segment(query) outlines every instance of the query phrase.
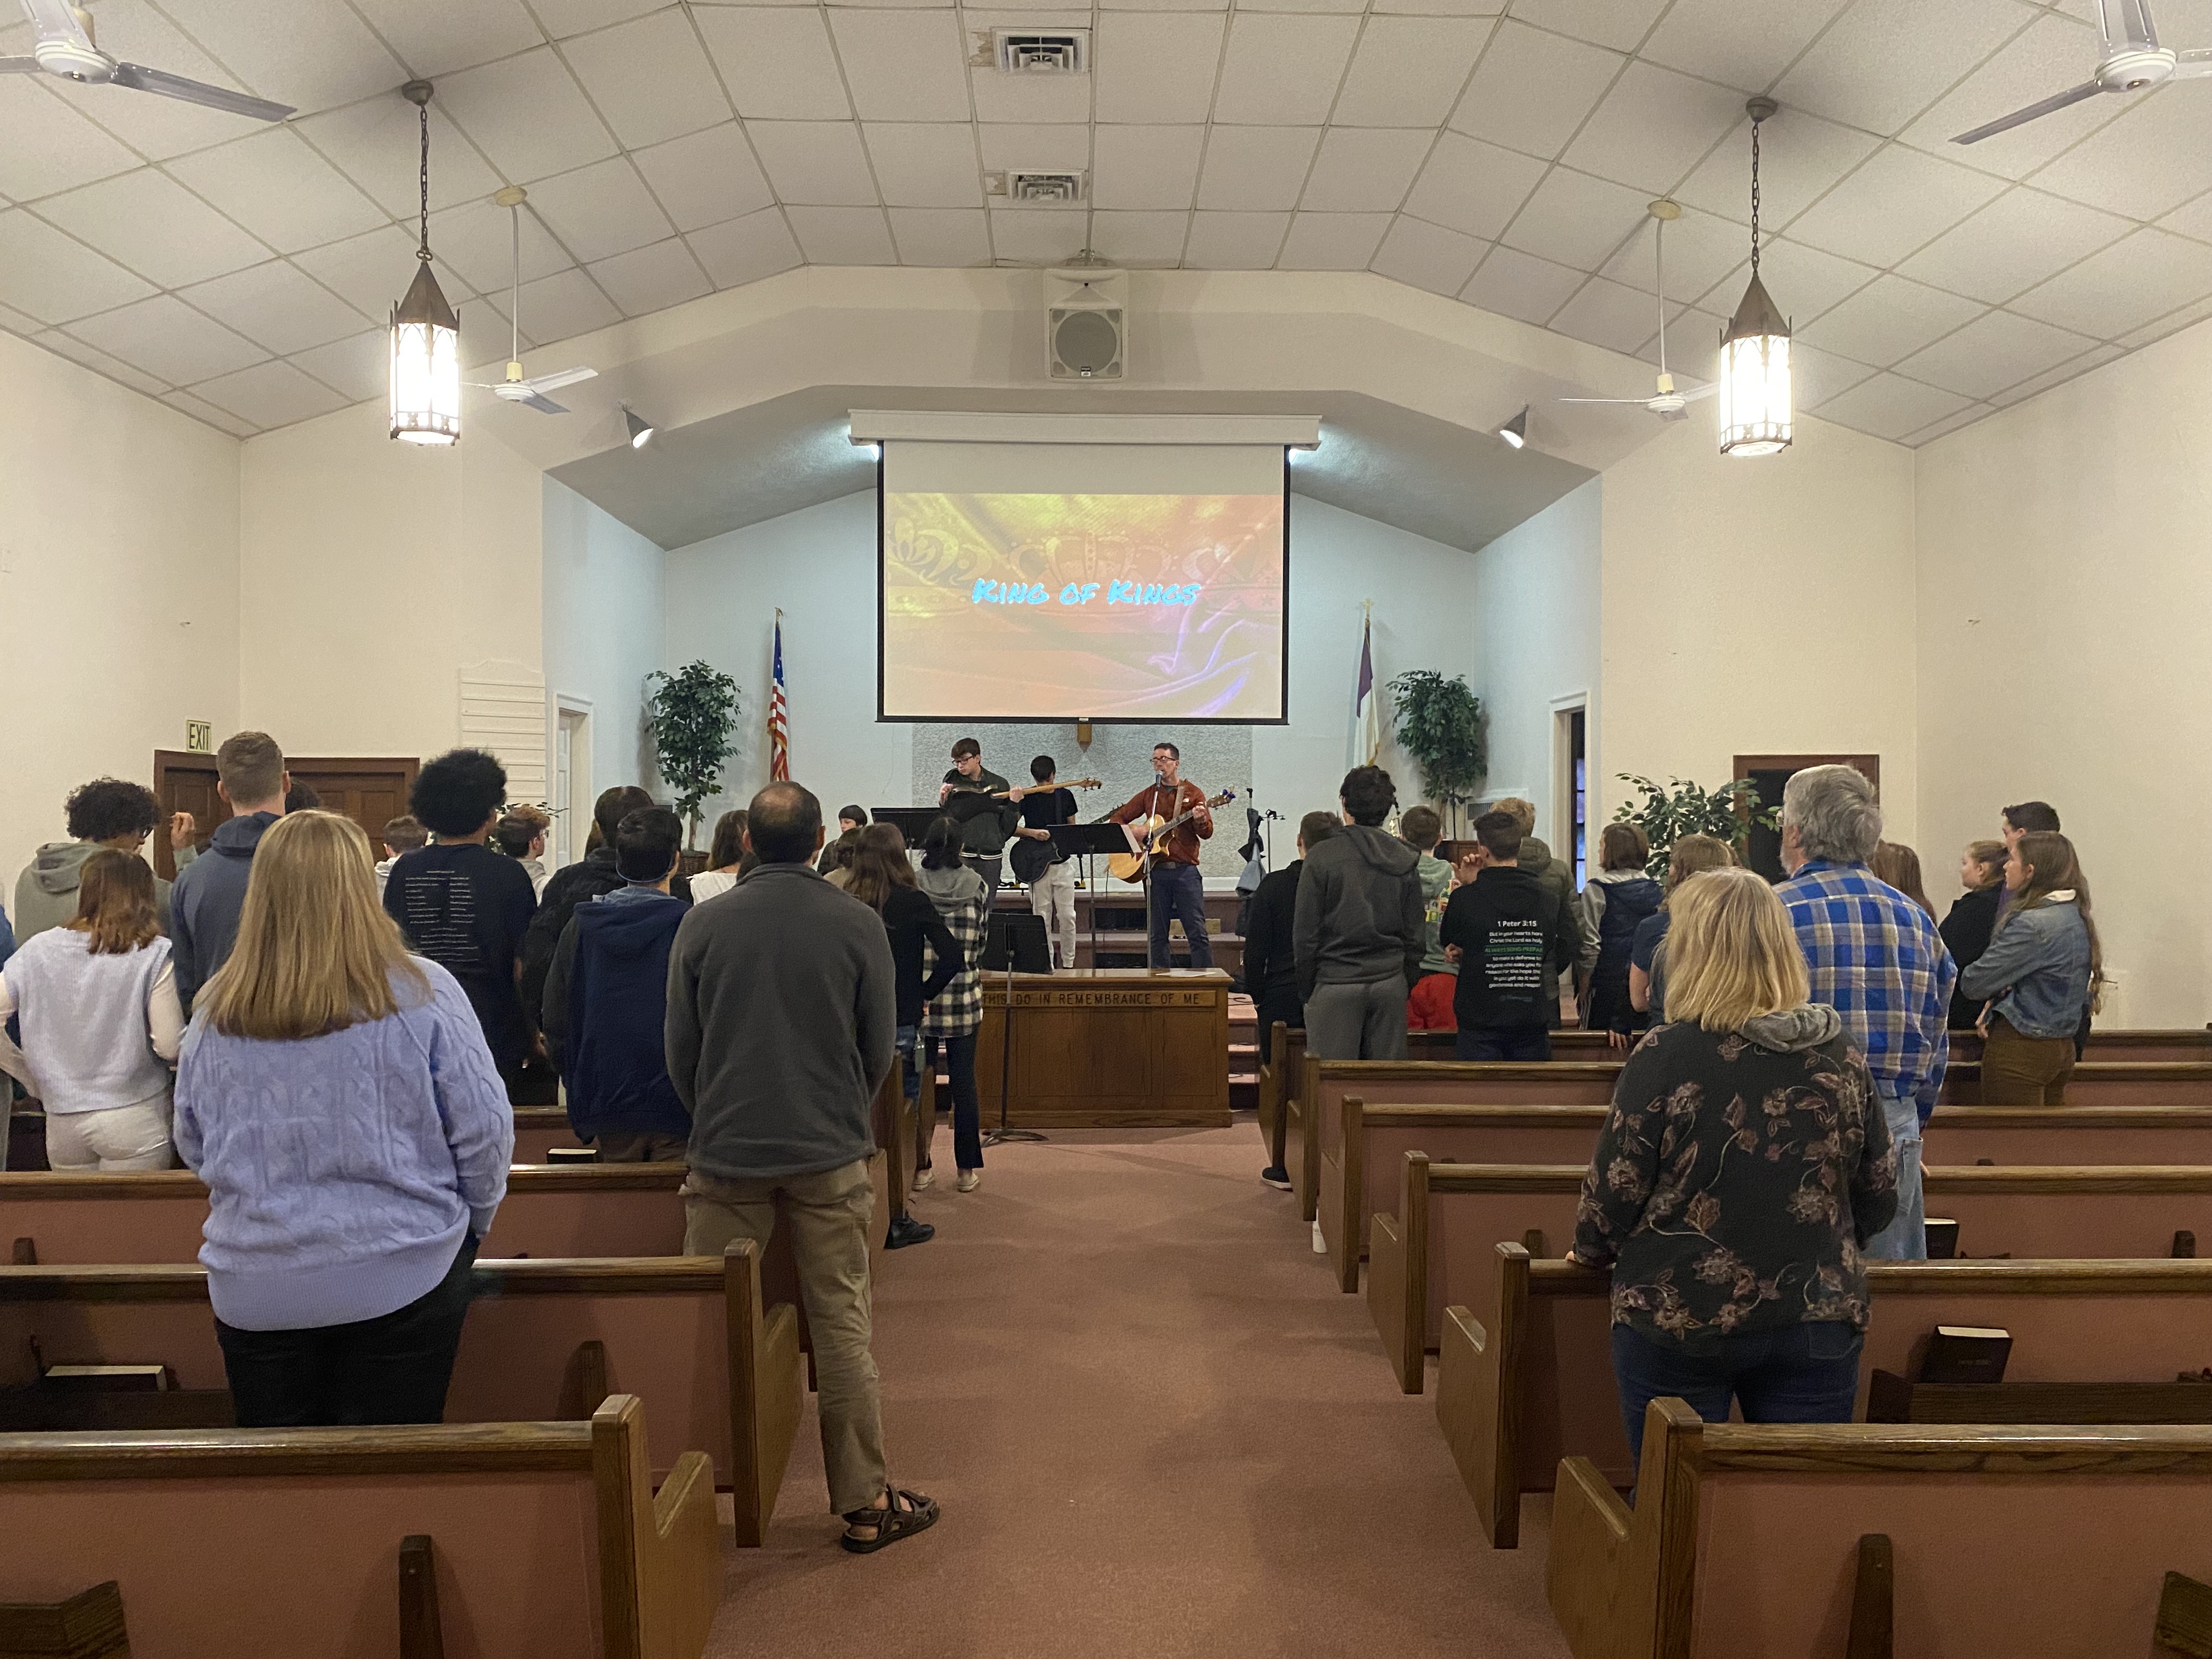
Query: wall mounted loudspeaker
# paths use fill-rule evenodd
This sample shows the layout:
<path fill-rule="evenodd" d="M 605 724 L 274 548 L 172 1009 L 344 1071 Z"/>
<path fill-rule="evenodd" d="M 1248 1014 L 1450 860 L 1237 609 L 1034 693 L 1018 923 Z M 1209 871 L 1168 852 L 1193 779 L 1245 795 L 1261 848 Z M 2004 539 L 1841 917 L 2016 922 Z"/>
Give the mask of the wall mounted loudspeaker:
<path fill-rule="evenodd" d="M 1100 264 L 1054 268 L 1044 272 L 1049 377 L 1073 380 L 1119 380 L 1124 375 L 1127 346 L 1127 273 Z"/>

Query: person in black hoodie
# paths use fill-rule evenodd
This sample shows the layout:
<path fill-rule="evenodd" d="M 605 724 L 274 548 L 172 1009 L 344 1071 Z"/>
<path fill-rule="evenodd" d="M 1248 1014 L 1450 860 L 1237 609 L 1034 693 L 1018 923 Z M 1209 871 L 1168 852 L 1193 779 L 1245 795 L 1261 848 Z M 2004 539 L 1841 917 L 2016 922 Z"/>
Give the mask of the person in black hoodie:
<path fill-rule="evenodd" d="M 625 815 L 617 827 L 613 846 L 623 886 L 578 907 L 561 938 L 547 980 L 541 1022 L 550 1056 L 566 1086 L 568 1118 L 578 1139 L 596 1146 L 601 1162 L 680 1162 L 684 1157 L 692 1121 L 666 1071 L 665 1041 L 668 964 L 677 930 L 690 906 L 668 890 L 681 855 L 682 826 L 674 811 L 656 806 Z"/>
<path fill-rule="evenodd" d="M 963 860 L 984 879 L 988 894 L 994 898 L 1002 881 L 1004 843 L 1019 824 L 1019 802 L 1025 792 L 1015 792 L 1006 779 L 983 766 L 978 740 L 969 736 L 956 741 L 950 753 L 955 765 L 944 775 L 938 803 L 962 826 Z"/>
<path fill-rule="evenodd" d="M 542 1009 L 546 980 L 561 938 L 577 906 L 624 885 L 616 865 L 615 837 L 624 817 L 655 805 L 648 793 L 635 786 L 619 786 L 601 793 L 594 805 L 592 840 L 582 859 L 556 870 L 538 897 L 537 909 L 524 935 L 520 992 L 526 1008 Z M 679 876 L 671 886 L 673 895 L 690 899 L 689 884 Z"/>
<path fill-rule="evenodd" d="M 1425 905 L 1414 849 L 1380 828 L 1397 799 L 1389 773 L 1370 764 L 1348 772 L 1340 790 L 1346 828 L 1310 852 L 1297 893 L 1293 933 L 1297 985 L 1305 1015 L 1309 1053 L 1320 1059 L 1403 1059 L 1407 1052 L 1406 997 L 1418 976 L 1426 946 Z"/>
<path fill-rule="evenodd" d="M 2003 880 L 2008 844 L 1999 841 L 1975 841 L 1964 850 L 1960 867 L 1960 880 L 1967 890 L 1952 904 L 1940 926 L 1940 933 L 1960 971 L 1960 985 L 1954 988 L 1947 1024 L 1954 1030 L 1975 1029 L 1985 1000 L 1968 996 L 1962 988 L 1966 970 L 1989 949 L 2006 892 Z"/>
<path fill-rule="evenodd" d="M 1264 877 L 1253 895 L 1246 921 L 1243 963 L 1245 990 L 1255 1004 L 1260 1062 L 1270 1061 L 1273 1024 L 1279 1021 L 1288 1028 L 1302 1028 L 1304 1017 L 1298 987 L 1294 939 L 1297 899 L 1306 854 L 1339 831 L 1340 823 L 1334 816 L 1316 811 L 1304 815 L 1296 837 L 1299 860 Z M 1281 1127 L 1279 1122 L 1269 1164 L 1261 1177 L 1266 1183 L 1288 1192 L 1293 1186 L 1282 1164 Z"/>
<path fill-rule="evenodd" d="M 189 1016 L 197 993 L 227 960 L 234 942 L 254 854 L 263 834 L 285 813 L 290 776 L 279 746 L 265 733 L 247 731 L 233 735 L 216 751 L 217 791 L 234 815 L 215 830 L 207 854 L 180 872 L 171 890 L 169 922 L 174 984 L 184 1012 Z"/>
<path fill-rule="evenodd" d="M 1459 966 L 1454 1001 L 1456 1058 L 1474 1061 L 1539 1061 L 1551 1059 L 1548 1028 L 1557 1012 L 1556 985 L 1581 948 L 1580 932 L 1544 881 L 1517 866 L 1522 838 L 1515 816 L 1496 810 L 1478 818 L 1472 828 L 1486 859 L 1477 876 L 1452 892 L 1440 926 L 1440 941 Z"/>

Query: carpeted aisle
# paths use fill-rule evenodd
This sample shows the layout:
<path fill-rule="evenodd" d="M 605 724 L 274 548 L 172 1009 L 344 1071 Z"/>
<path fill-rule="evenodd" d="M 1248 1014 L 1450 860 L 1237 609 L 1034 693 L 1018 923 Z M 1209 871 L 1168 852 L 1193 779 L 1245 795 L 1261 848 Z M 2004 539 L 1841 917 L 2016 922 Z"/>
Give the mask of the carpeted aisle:
<path fill-rule="evenodd" d="M 1566 1651 L 1542 1600 L 1543 1531 L 1526 1525 L 1519 1552 L 1486 1549 L 1425 1399 L 1397 1393 L 1361 1299 L 1336 1291 L 1289 1198 L 1257 1182 L 1258 1141 L 1248 1121 L 1224 1132 L 1083 1133 L 992 1152 L 981 1190 L 962 1196 L 944 1183 L 916 1198 L 916 1212 L 940 1229 L 931 1244 L 892 1255 L 877 1288 L 877 1345 L 894 1480 L 938 1496 L 945 1515 L 932 1532 L 866 1559 L 837 1549 L 811 1419 L 802 1431 L 767 1549 L 732 1553 L 726 1597 L 708 1651 L 719 1659 L 883 1653 L 905 1659 L 1236 1659 L 1401 1652 L 1543 1658 Z"/>

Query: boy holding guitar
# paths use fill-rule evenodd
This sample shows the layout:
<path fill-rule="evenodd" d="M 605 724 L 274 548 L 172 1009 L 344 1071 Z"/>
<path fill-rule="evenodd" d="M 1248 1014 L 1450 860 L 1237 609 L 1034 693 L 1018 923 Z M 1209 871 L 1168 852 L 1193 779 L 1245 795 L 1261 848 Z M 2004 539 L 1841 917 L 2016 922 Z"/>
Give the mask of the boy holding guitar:
<path fill-rule="evenodd" d="M 1205 916 L 1202 880 L 1199 870 L 1200 841 L 1212 837 L 1215 826 L 1204 790 L 1180 776 L 1180 749 L 1164 740 L 1154 747 L 1155 781 L 1107 817 L 1110 821 L 1131 827 L 1132 848 L 1141 854 L 1148 842 L 1158 836 L 1158 851 L 1149 859 L 1149 966 L 1157 970 L 1170 967 L 1169 927 L 1172 919 L 1182 918 L 1193 968 L 1212 968 L 1212 956 Z"/>

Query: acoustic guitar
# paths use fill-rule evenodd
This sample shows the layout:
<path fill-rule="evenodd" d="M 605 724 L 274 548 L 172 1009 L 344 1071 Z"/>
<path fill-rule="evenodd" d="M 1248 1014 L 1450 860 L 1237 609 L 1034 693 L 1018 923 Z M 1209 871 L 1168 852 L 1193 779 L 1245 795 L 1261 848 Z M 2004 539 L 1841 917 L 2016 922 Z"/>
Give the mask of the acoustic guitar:
<path fill-rule="evenodd" d="M 1040 879 L 1053 862 L 1051 842 L 1018 834 L 1011 841 L 1007 855 L 1009 867 L 1016 881 L 1027 885 Z M 1102 786 L 1102 779 L 1091 778 L 1036 783 L 1023 787 L 1024 794 L 1040 794 L 1059 789 L 1094 789 Z"/>
<path fill-rule="evenodd" d="M 1111 875 L 1131 884 L 1140 884 L 1146 878 L 1152 862 L 1163 854 L 1167 839 L 1201 809 L 1194 806 L 1170 820 L 1154 813 L 1140 830 L 1133 824 L 1127 826 L 1133 842 L 1141 845 L 1142 850 L 1109 856 L 1109 866 Z M 1228 789 L 1204 802 L 1204 807 L 1209 811 L 1226 805 L 1237 798 L 1234 789 Z"/>

